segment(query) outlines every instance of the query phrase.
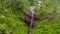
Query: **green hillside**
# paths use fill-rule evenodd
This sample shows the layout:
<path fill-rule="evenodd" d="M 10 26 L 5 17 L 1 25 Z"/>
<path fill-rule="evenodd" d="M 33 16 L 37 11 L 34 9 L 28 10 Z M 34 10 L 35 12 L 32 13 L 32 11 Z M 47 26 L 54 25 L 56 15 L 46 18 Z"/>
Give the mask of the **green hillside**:
<path fill-rule="evenodd" d="M 34 27 L 32 31 L 32 34 L 60 34 L 60 9 L 56 8 L 59 7 L 57 5 L 58 3 L 54 0 L 41 0 L 42 2 L 40 6 L 37 5 L 39 0 L 0 0 L 0 34 L 28 34 L 28 27 L 23 20 L 19 19 L 24 15 L 22 15 L 25 10 L 26 12 L 28 8 L 29 9 L 30 6 L 33 5 L 37 8 L 35 9 L 37 16 L 40 20 L 37 21 L 34 25 Z M 58 1 L 58 0 L 57 0 L 57 1 Z M 60 1 L 59 1 L 59 2 L 60 2 Z"/>

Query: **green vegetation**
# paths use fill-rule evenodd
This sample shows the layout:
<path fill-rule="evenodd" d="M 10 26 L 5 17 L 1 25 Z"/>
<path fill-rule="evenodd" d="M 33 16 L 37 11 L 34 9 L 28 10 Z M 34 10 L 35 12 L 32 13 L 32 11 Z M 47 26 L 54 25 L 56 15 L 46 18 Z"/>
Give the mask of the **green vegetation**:
<path fill-rule="evenodd" d="M 28 28 L 24 22 L 23 21 L 22 22 L 20 18 L 22 17 L 23 11 L 27 10 L 29 6 L 33 5 L 37 8 L 35 9 L 36 11 L 37 17 L 41 20 L 37 21 L 33 29 L 32 34 L 60 34 L 60 9 L 57 8 L 57 3 L 53 2 L 56 0 L 42 0 L 41 6 L 38 6 L 37 4 L 38 0 L 33 0 L 35 1 L 29 0 L 0 0 L 0 34 L 13 34 L 11 33 L 16 34 L 28 34 Z M 32 1 L 32 2 L 31 3 L 31 1 Z"/>

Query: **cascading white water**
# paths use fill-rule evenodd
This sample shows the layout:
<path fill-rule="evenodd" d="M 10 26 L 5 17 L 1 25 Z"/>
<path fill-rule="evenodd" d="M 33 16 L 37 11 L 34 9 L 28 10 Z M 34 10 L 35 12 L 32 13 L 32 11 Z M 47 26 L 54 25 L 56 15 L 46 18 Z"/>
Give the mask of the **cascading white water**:
<path fill-rule="evenodd" d="M 29 32 L 28 34 L 31 34 L 32 30 L 32 28 L 34 21 L 33 23 L 33 18 L 35 11 L 34 9 L 36 8 L 33 6 L 32 5 L 29 9 L 29 10 L 31 14 L 31 21 L 30 25 Z"/>

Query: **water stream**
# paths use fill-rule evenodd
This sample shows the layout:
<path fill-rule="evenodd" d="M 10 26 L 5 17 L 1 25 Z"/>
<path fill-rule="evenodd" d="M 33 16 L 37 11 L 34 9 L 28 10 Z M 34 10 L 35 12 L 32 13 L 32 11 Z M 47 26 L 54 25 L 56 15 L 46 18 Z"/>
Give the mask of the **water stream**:
<path fill-rule="evenodd" d="M 29 10 L 31 14 L 31 21 L 29 29 L 29 33 L 27 34 L 32 34 L 32 28 L 34 21 L 33 23 L 33 19 L 35 11 L 34 9 L 36 8 L 33 6 L 32 5 L 29 9 Z"/>

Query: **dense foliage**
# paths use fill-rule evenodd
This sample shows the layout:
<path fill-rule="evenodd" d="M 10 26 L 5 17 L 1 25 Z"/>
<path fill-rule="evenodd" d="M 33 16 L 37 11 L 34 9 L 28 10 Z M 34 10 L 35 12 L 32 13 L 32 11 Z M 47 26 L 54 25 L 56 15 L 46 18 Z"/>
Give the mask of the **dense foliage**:
<path fill-rule="evenodd" d="M 28 34 L 28 28 L 24 22 L 20 19 L 23 15 L 22 15 L 24 10 L 25 12 L 27 10 L 29 6 L 33 5 L 37 8 L 35 9 L 36 11 L 37 16 L 40 20 L 36 22 L 35 27 L 33 29 L 32 34 L 60 34 L 60 11 L 59 13 L 60 9 L 57 9 L 57 5 L 56 4 L 58 3 L 55 3 L 55 0 L 42 0 L 41 6 L 36 5 L 39 3 L 36 3 L 40 0 L 32 0 L 34 1 L 30 0 L 0 0 L 0 34 Z"/>

